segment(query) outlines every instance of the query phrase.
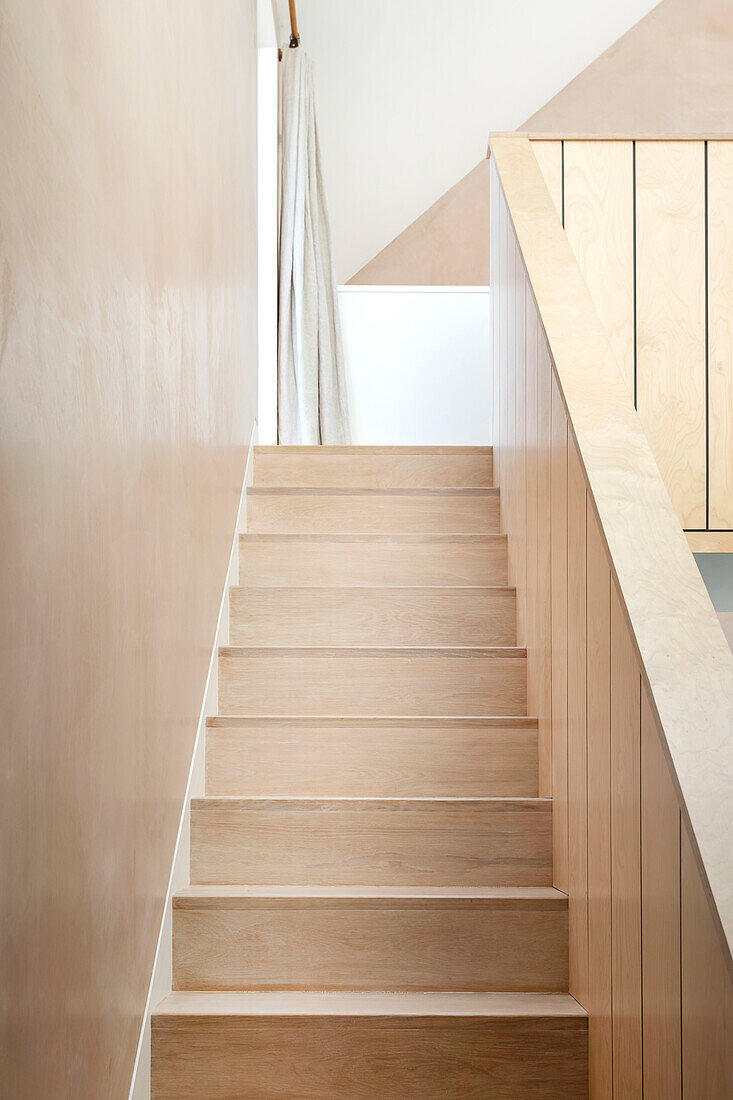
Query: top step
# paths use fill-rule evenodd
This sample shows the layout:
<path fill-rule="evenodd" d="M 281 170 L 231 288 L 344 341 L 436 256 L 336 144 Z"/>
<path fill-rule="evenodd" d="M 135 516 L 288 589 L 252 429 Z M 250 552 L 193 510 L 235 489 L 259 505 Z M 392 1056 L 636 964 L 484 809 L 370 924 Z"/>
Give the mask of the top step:
<path fill-rule="evenodd" d="M 264 446 L 254 448 L 254 485 L 259 487 L 346 488 L 491 488 L 493 476 L 492 449 L 488 447 L 389 447 Z"/>

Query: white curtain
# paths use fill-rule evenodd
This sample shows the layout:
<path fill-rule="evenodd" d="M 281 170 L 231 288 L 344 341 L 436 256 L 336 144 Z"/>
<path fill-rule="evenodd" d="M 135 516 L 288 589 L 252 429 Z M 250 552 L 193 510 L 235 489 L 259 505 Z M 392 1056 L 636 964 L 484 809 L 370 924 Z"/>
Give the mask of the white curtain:
<path fill-rule="evenodd" d="M 316 124 L 312 66 L 302 47 L 283 50 L 280 81 L 280 152 L 279 293 L 278 330 L 278 441 L 283 444 L 337 444 L 349 442 L 342 344 L 329 229 Z"/>

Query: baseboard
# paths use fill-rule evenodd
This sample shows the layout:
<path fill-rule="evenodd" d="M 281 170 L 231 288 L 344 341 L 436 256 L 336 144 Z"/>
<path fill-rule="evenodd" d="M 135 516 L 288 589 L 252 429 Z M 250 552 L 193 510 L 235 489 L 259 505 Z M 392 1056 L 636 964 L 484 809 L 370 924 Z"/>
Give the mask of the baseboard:
<path fill-rule="evenodd" d="M 189 831 L 191 798 L 203 796 L 205 772 L 205 739 L 206 719 L 218 712 L 218 649 L 229 641 L 229 587 L 238 583 L 239 558 L 238 553 L 239 534 L 246 529 L 246 491 L 252 480 L 254 447 L 258 426 L 255 420 L 250 438 L 233 540 L 219 608 L 216 633 L 212 649 L 186 788 L 184 796 L 163 913 L 139 1037 L 128 1100 L 150 1100 L 150 1015 L 155 1005 L 172 991 L 172 898 L 179 889 L 189 884 Z"/>

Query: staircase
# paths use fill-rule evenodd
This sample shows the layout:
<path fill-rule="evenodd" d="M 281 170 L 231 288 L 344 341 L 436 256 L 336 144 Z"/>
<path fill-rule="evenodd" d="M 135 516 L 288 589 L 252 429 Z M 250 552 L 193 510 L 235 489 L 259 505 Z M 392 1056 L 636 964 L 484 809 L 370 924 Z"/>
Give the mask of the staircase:
<path fill-rule="evenodd" d="M 507 554 L 489 448 L 258 448 L 248 498 L 248 530 L 240 544 L 240 586 L 231 589 L 230 645 L 219 653 L 219 710 L 206 731 L 206 797 L 191 802 L 191 886 L 173 900 L 173 993 L 157 1007 L 152 1023 L 153 1100 L 234 1100 L 240 1098 L 574 1098 L 587 1096 L 587 1016 L 568 991 L 568 898 L 552 887 L 551 800 L 538 797 L 537 722 L 526 714 L 526 652 L 516 646 L 516 596 L 507 583 Z"/>

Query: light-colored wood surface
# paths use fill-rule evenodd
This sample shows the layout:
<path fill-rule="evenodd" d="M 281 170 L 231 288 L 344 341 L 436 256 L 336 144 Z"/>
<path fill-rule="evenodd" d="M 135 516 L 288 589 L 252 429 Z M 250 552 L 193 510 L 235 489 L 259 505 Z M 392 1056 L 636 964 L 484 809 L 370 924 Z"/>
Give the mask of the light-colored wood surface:
<path fill-rule="evenodd" d="M 632 142 L 587 141 L 569 141 L 564 148 L 564 176 L 565 230 L 581 271 L 598 310 L 599 316 L 630 393 L 634 393 L 635 344 L 634 321 L 634 171 Z"/>
<path fill-rule="evenodd" d="M 536 158 L 556 212 L 561 221 L 563 216 L 563 145 L 562 140 L 546 140 L 536 139 L 530 144 Z"/>
<path fill-rule="evenodd" d="M 364 895 L 363 890 L 324 897 L 319 893 L 266 897 L 261 889 L 255 897 L 246 892 L 219 894 L 216 887 L 174 900 L 174 988 L 182 990 L 299 989 L 567 992 L 567 907 L 565 898 L 553 889 L 501 890 L 493 897 L 488 889 L 474 895 L 463 889 L 453 896 L 446 890 L 431 898 L 429 891 Z"/>
<path fill-rule="evenodd" d="M 551 436 L 551 609 L 552 739 L 553 761 L 553 853 L 554 883 L 560 890 L 568 891 L 568 785 L 567 722 L 568 572 L 568 510 L 567 457 L 568 443 L 567 418 L 557 382 L 553 375 L 552 381 Z"/>
<path fill-rule="evenodd" d="M 733 531 L 687 531 L 686 535 L 689 548 L 692 553 L 733 553 Z"/>
<path fill-rule="evenodd" d="M 707 146 L 708 165 L 708 317 L 709 503 L 709 527 L 716 529 L 733 529 L 733 142 L 710 141 Z"/>
<path fill-rule="evenodd" d="M 681 1066 L 680 875 L 680 810 L 647 692 L 642 692 L 641 730 L 641 900 L 643 957 L 642 976 L 643 1002 L 643 1095 L 679 1100 L 682 1095 Z"/>
<path fill-rule="evenodd" d="M 687 831 L 683 824 L 681 839 L 682 870 L 681 881 L 682 1065 L 682 1093 L 684 1097 L 717 1097 L 728 1100 L 733 1096 L 733 988 L 727 968 L 721 958 L 719 931 L 712 919 L 705 887 Z"/>
<path fill-rule="evenodd" d="M 567 740 L 568 766 L 568 881 L 570 932 L 570 992 L 583 1002 L 587 999 L 588 973 L 588 934 L 587 879 L 588 869 L 587 824 L 588 805 L 587 796 L 587 643 L 586 626 L 587 586 L 586 574 L 587 492 L 575 444 L 570 438 L 568 444 L 568 612 L 567 691 L 568 705 Z"/>
<path fill-rule="evenodd" d="M 380 588 L 252 587 L 233 587 L 230 591 L 230 640 L 233 645 L 379 645 L 383 646 L 490 645 L 514 645 L 516 640 L 516 593 L 509 587 L 398 587 Z"/>
<path fill-rule="evenodd" d="M 224 715 L 262 716 L 273 715 L 292 716 L 416 716 L 521 715 L 526 713 L 526 660 L 524 650 L 507 647 L 500 648 L 348 649 L 276 649 L 245 647 L 222 649 L 219 659 L 219 710 Z"/>
<path fill-rule="evenodd" d="M 256 535 L 247 534 L 240 536 L 239 551 L 240 584 L 262 586 L 306 585 L 325 586 L 505 585 L 507 581 L 506 535 L 475 535 L 326 536 Z"/>
<path fill-rule="evenodd" d="M 484 487 L 492 485 L 492 461 L 491 448 L 429 447 L 277 447 L 256 447 L 254 462 L 254 485 L 269 487 L 370 487 L 374 488 L 419 487 Z"/>
<path fill-rule="evenodd" d="M 656 461 L 684 528 L 706 527 L 706 489 L 705 388 L 706 384 L 705 315 L 705 151 L 703 142 L 644 142 L 637 145 L 636 168 L 637 373 L 637 407 Z"/>
<path fill-rule="evenodd" d="M 569 832 L 581 821 L 574 860 L 572 834 L 569 839 L 570 986 L 588 1008 L 591 1097 L 731 1095 L 730 1040 L 732 993 L 730 955 L 710 899 L 716 882 L 725 908 L 730 878 L 724 866 L 723 837 L 730 835 L 731 739 L 733 664 L 611 350 L 568 242 L 559 232 L 537 168 L 520 139 L 499 140 L 493 171 L 492 217 L 500 232 L 518 235 L 521 254 L 512 271 L 497 248 L 493 255 L 492 321 L 495 338 L 495 400 L 506 406 L 526 363 L 507 355 L 507 347 L 533 348 L 533 323 L 522 333 L 516 311 L 502 309 L 505 281 L 532 278 L 528 304 L 537 299 L 553 355 L 556 385 L 550 419 L 552 442 L 550 533 L 552 549 L 553 774 L 557 797 L 568 778 Z M 511 574 L 520 575 L 512 556 L 523 551 L 512 531 L 520 528 L 537 454 L 520 459 L 516 450 L 536 448 L 533 409 L 521 434 L 499 408 L 494 442 Z M 682 869 L 682 965 L 680 970 L 680 825 L 688 830 L 691 802 L 710 857 L 704 880 L 690 845 L 688 870 Z M 587 859 L 587 941 L 574 899 L 583 901 L 582 860 Z M 574 759 L 573 724 L 585 730 L 585 761 Z M 536 621 L 536 583 L 526 585 L 527 626 Z M 515 225 L 504 228 L 509 212 L 495 177 L 501 171 Z M 566 700 L 569 726 L 566 750 L 561 729 Z M 526 639 L 529 663 L 536 657 L 530 631 Z M 585 501 L 585 545 L 578 518 Z M 555 850 L 562 852 L 564 836 L 557 830 Z M 586 989 L 573 985 L 585 969 Z M 573 789 L 580 791 L 579 806 L 573 807 Z"/>
<path fill-rule="evenodd" d="M 2 798 L 0 1092 L 6 1100 L 98 1100 L 128 1096 L 169 875 L 257 401 L 257 57 L 255 0 L 223 0 L 215 5 L 12 0 L 0 14 L 0 235 L 0 458 L 3 510 L 0 646 L 2 653 Z"/>
<path fill-rule="evenodd" d="M 254 533 L 404 533 L 498 533 L 499 503 L 497 491 L 490 489 L 344 490 L 252 489 L 248 494 L 248 529 Z"/>
<path fill-rule="evenodd" d="M 558 1096 L 579 1100 L 587 1096 L 585 1046 L 588 1020 L 570 996 L 559 994 L 236 994 L 177 993 L 166 999 L 153 1021 L 154 1100 L 229 1100 L 239 1098 L 326 1100 L 339 1095 L 359 1100 L 390 1096 L 419 1097 L 423 1100 L 451 1100 L 490 1095 L 497 1100 L 553 1100 Z"/>
<path fill-rule="evenodd" d="M 604 544 L 594 509 L 589 501 L 586 518 L 587 577 L 586 582 L 587 701 L 587 854 L 588 979 L 585 1005 L 589 1012 L 589 1088 L 592 1100 L 611 1100 L 613 1087 L 612 1072 L 613 1051 L 612 1032 L 612 957 L 611 780 L 611 574 Z"/>
<path fill-rule="evenodd" d="M 200 883 L 305 884 L 508 885 L 551 885 L 551 802 L 543 799 L 423 800 L 338 799 L 332 800 L 256 799 L 192 799 L 191 812 L 191 881 Z"/>
<path fill-rule="evenodd" d="M 611 874 L 612 878 L 611 931 L 613 1030 L 613 1095 L 635 1100 L 643 1094 L 641 913 L 640 818 L 640 672 L 617 589 L 614 583 L 611 588 L 610 709 L 611 815 Z"/>
<path fill-rule="evenodd" d="M 733 879 L 730 868 L 730 852 L 733 848 L 733 659 L 663 483 L 641 423 L 634 409 L 567 238 L 558 226 L 529 142 L 516 137 L 492 137 L 492 168 L 499 176 L 550 346 L 559 385 L 582 456 L 585 476 L 598 514 L 611 565 L 621 592 L 655 714 L 662 730 L 685 817 L 694 832 L 710 892 L 728 942 L 733 941 Z M 505 495 L 506 445 L 499 416 L 494 449 L 501 457 L 499 483 Z"/>
<path fill-rule="evenodd" d="M 206 793 L 211 796 L 240 796 L 351 797 L 471 797 L 516 795 L 533 797 L 538 794 L 537 765 L 537 727 L 534 719 L 455 719 L 351 720 L 327 718 L 290 720 L 217 718 L 209 722 L 206 738 Z"/>

